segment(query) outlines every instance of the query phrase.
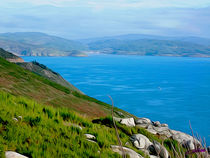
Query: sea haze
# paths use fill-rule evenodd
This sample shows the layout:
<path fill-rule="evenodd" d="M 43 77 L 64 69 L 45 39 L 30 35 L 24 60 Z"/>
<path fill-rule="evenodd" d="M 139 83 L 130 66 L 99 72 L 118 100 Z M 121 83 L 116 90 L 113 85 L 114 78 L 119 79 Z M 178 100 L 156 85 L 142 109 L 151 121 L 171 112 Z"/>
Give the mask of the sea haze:
<path fill-rule="evenodd" d="M 169 124 L 170 128 L 186 132 L 190 134 L 189 119 L 195 133 L 197 132 L 201 137 L 205 137 L 207 144 L 210 144 L 210 125 L 209 127 L 210 118 L 210 58 L 171 57 L 133 56 L 101 55 L 94 55 L 85 58 L 69 57 L 23 57 L 25 61 L 30 61 L 35 60 L 46 65 L 50 68 L 59 73 L 66 79 L 86 94 L 108 103 L 111 103 L 107 95 L 111 95 L 117 107 L 121 108 L 139 117 L 147 117 L 154 121 L 158 121 Z"/>

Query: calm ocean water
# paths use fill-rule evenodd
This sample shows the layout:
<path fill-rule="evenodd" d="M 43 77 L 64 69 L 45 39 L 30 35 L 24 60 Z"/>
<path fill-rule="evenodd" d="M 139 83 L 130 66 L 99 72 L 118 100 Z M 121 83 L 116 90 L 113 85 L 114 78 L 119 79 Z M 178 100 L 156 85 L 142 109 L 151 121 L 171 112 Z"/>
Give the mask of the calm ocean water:
<path fill-rule="evenodd" d="M 189 121 L 190 120 L 193 130 L 198 133 L 201 137 L 205 137 L 207 144 L 210 145 L 210 58 L 166 57 L 152 57 L 130 56 L 100 55 L 96 55 L 83 58 L 71 57 L 23 57 L 25 61 L 31 61 L 35 60 L 46 65 L 50 68 L 59 73 L 66 79 L 88 95 L 109 103 L 110 101 L 107 95 L 111 95 L 113 98 L 116 106 L 140 117 L 147 117 L 154 121 L 158 120 L 162 123 L 167 123 L 173 129 L 182 131 L 190 134 Z"/>

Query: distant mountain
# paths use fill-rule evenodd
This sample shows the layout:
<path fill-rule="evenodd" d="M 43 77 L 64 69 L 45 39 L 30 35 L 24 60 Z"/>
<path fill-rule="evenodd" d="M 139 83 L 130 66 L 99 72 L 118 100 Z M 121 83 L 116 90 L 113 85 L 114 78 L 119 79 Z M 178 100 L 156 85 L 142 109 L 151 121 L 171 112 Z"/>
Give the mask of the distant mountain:
<path fill-rule="evenodd" d="M 89 49 L 103 53 L 110 54 L 116 54 L 123 55 L 121 54 L 130 55 L 140 55 L 163 56 L 181 56 L 204 57 L 210 57 L 210 39 L 201 38 L 195 37 L 168 37 L 158 36 L 142 35 L 138 35 L 133 34 L 129 35 L 125 35 L 109 37 L 80 40 L 80 42 L 82 42 L 88 45 Z"/>
<path fill-rule="evenodd" d="M 86 54 L 82 52 L 88 49 L 87 48 L 84 44 L 83 44 L 79 42 L 65 39 L 59 37 L 47 35 L 48 34 L 33 32 L 20 32 L 18 33 L 6 33 L 0 34 L 0 47 L 6 50 L 19 55 L 32 56 L 86 56 Z"/>

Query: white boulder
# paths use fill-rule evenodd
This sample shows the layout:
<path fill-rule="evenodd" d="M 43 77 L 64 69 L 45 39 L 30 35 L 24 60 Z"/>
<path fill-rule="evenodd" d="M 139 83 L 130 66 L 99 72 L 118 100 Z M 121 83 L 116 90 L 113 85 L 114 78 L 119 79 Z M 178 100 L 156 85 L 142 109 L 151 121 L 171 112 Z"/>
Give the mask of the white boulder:
<path fill-rule="evenodd" d="M 139 149 L 147 149 L 151 144 L 152 146 L 152 144 L 149 139 L 145 136 L 141 134 L 135 134 L 131 136 L 130 139 L 134 146 Z"/>
<path fill-rule="evenodd" d="M 130 127 L 134 127 L 135 125 L 134 118 L 118 118 L 114 117 L 114 120 L 120 123 Z"/>
<path fill-rule="evenodd" d="M 129 155 L 130 158 L 144 158 L 139 154 L 134 151 L 134 150 L 124 147 L 123 147 L 124 154 Z M 121 147 L 116 145 L 111 145 L 111 147 L 114 153 L 115 152 L 116 152 L 120 154 L 121 156 L 123 153 L 121 150 Z"/>
<path fill-rule="evenodd" d="M 10 151 L 6 151 L 5 153 L 5 157 L 8 158 L 29 158 L 16 152 Z"/>

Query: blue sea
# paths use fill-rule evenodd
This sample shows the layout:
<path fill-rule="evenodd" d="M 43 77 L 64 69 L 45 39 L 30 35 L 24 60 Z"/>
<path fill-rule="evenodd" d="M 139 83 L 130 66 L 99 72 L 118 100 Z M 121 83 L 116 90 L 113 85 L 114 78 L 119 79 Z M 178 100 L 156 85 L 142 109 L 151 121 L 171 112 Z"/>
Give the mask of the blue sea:
<path fill-rule="evenodd" d="M 59 73 L 68 81 L 77 87 L 86 94 L 108 103 L 111 103 L 107 95 L 113 96 L 112 97 L 116 106 L 133 114 L 139 117 L 147 117 L 154 121 L 158 121 L 169 124 L 170 128 L 191 134 L 189 126 L 189 121 L 190 121 L 194 132 L 203 138 L 204 136 L 208 145 L 210 145 L 210 58 L 171 57 L 134 56 L 101 55 L 93 55 L 88 57 L 23 57 L 25 61 L 33 61 L 35 60 L 47 66 L 53 70 Z"/>

